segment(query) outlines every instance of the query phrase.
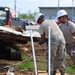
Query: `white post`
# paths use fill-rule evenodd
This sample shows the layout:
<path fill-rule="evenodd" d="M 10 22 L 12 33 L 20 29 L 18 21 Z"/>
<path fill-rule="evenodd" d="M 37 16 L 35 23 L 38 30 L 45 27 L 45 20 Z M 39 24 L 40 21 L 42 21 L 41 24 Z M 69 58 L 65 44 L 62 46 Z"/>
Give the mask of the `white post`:
<path fill-rule="evenodd" d="M 58 11 L 60 9 L 59 4 L 60 6 L 60 0 L 58 0 Z"/>
<path fill-rule="evenodd" d="M 14 0 L 14 5 L 15 15 L 15 19 L 16 17 L 16 0 Z"/>
<path fill-rule="evenodd" d="M 74 13 L 73 8 L 74 4 L 74 0 L 72 0 L 72 21 L 73 19 L 73 11 Z"/>
<path fill-rule="evenodd" d="M 32 49 L 34 61 L 35 73 L 35 75 L 38 75 L 36 63 L 35 53 L 34 48 L 33 40 L 32 33 L 32 29 L 31 32 L 31 37 Z"/>
<path fill-rule="evenodd" d="M 51 75 L 51 41 L 50 36 L 51 38 L 50 33 L 50 25 L 48 28 L 48 75 Z"/>

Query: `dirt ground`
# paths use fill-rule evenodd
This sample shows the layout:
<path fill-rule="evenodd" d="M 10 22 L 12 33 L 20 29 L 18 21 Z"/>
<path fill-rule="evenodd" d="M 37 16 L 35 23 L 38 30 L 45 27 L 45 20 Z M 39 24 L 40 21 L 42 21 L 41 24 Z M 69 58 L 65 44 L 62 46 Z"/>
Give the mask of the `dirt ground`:
<path fill-rule="evenodd" d="M 35 50 L 35 54 L 36 54 L 37 66 L 38 67 L 38 73 L 39 75 L 47 75 L 46 71 L 43 71 L 44 68 L 46 68 L 48 66 L 46 64 L 47 61 L 46 61 L 46 46 L 42 46 L 37 44 L 36 42 L 34 43 L 34 50 Z M 1 66 L 7 66 L 7 65 L 14 66 L 16 65 L 24 62 L 24 60 L 21 61 L 17 61 L 17 60 L 16 61 L 12 61 L 12 60 L 4 60 L 4 59 L 2 59 L 0 60 L 0 75 L 6 75 L 6 71 L 5 70 L 2 70 Z M 24 54 L 24 55 L 28 55 L 30 58 L 33 58 L 33 54 L 32 54 L 32 47 L 31 47 L 31 42 L 28 42 L 27 44 L 21 45 L 21 48 L 22 50 L 21 50 L 22 54 Z M 21 70 L 20 69 L 14 67 L 14 73 L 15 75 L 35 75 L 34 72 L 31 71 Z M 69 58 L 67 60 L 70 63 L 68 65 L 71 65 L 72 64 L 72 62 L 71 63 Z M 74 74 L 68 74 L 68 75 L 74 75 Z M 43 62 L 43 65 L 42 65 Z M 40 69 L 40 68 L 42 68 Z M 38 66 L 39 66 L 39 67 Z M 42 69 L 42 70 L 41 70 Z M 59 74 L 58 74 L 59 75 Z"/>

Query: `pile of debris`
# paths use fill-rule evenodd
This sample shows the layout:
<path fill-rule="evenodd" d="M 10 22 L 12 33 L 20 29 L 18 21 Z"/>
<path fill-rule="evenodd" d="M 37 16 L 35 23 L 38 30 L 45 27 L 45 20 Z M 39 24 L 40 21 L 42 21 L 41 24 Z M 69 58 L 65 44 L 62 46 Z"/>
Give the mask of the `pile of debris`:
<path fill-rule="evenodd" d="M 21 26 L 15 27 L 13 25 L 10 25 L 10 26 L 9 25 L 5 25 L 5 26 L 0 26 L 0 58 L 3 58 L 6 57 L 6 58 L 11 59 L 12 58 L 12 56 L 15 56 L 14 58 L 21 59 L 21 51 L 20 50 L 24 50 L 24 48 L 20 46 L 22 46 L 21 44 L 27 44 L 28 41 L 30 41 L 30 37 L 31 37 L 31 35 L 29 31 L 25 31 L 21 28 Z M 37 35 L 37 32 L 33 32 L 32 35 L 33 36 L 35 42 L 35 40 L 37 40 L 37 38 L 41 35 L 39 34 L 39 36 Z M 12 53 L 11 53 L 12 52 Z M 14 55 L 13 55 L 14 54 Z"/>

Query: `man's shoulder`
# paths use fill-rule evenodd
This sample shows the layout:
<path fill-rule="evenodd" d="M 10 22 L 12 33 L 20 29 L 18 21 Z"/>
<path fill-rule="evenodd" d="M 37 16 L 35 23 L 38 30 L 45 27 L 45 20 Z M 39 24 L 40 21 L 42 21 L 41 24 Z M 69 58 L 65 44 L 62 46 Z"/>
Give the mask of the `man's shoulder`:
<path fill-rule="evenodd" d="M 45 19 L 45 21 L 53 21 L 55 20 L 49 19 Z"/>
<path fill-rule="evenodd" d="M 70 21 L 67 22 L 70 24 L 75 24 L 74 22 Z"/>
<path fill-rule="evenodd" d="M 43 22 L 46 23 L 46 22 L 49 23 L 47 22 L 52 23 L 57 23 L 53 20 L 51 19 L 47 19 Z"/>

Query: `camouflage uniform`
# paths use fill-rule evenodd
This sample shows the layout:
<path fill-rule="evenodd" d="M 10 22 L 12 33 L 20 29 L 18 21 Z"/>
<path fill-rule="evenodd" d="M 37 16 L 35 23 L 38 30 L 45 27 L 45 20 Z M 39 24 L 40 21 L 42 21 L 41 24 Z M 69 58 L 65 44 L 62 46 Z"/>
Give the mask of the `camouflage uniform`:
<path fill-rule="evenodd" d="M 53 74 L 55 70 L 56 71 L 58 69 L 64 73 L 66 71 L 66 67 L 65 66 L 64 60 L 66 63 L 65 58 L 67 57 L 65 56 L 65 39 L 64 39 L 63 33 L 61 32 L 60 28 L 58 26 L 55 22 L 55 21 L 52 20 L 44 20 L 40 26 L 39 28 L 39 32 L 40 32 L 41 36 L 43 35 L 43 38 L 46 38 L 44 40 L 47 42 L 47 45 L 48 45 L 48 28 L 50 26 L 51 27 L 51 30 L 50 31 L 52 32 L 50 34 L 51 35 L 51 75 L 55 75 L 55 74 Z M 48 48 L 47 48 L 47 59 L 48 59 Z M 48 60 L 47 60 L 47 65 L 48 65 Z M 46 40 L 45 40 L 46 39 Z"/>
<path fill-rule="evenodd" d="M 55 38 L 51 38 L 51 72 L 52 70 L 51 74 L 52 73 L 58 69 L 64 73 L 66 72 L 66 68 L 65 65 L 66 67 L 66 62 L 63 61 L 66 60 L 66 55 L 65 42 L 63 37 L 59 36 L 58 38 L 60 39 Z M 47 49 L 47 60 L 48 58 L 48 47 Z M 48 46 L 48 42 L 47 40 L 47 44 Z M 63 63 L 62 64 L 62 62 L 63 62 Z M 48 66 L 48 65 L 47 64 L 47 66 Z"/>
<path fill-rule="evenodd" d="M 74 45 L 75 48 L 74 42 L 74 38 L 75 28 L 75 24 L 73 22 L 69 21 L 68 21 L 64 24 L 61 23 L 59 26 L 61 30 L 63 33 L 66 43 L 66 51 L 68 55 L 69 55 L 72 60 L 73 64 L 74 67 L 75 65 L 75 55 L 71 56 L 71 51 Z"/>
<path fill-rule="evenodd" d="M 74 66 L 75 66 L 75 54 L 71 55 L 71 50 L 73 49 L 74 45 L 75 44 L 72 44 L 68 45 L 70 44 L 66 44 L 66 51 L 67 53 L 70 57 Z"/>

